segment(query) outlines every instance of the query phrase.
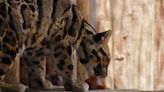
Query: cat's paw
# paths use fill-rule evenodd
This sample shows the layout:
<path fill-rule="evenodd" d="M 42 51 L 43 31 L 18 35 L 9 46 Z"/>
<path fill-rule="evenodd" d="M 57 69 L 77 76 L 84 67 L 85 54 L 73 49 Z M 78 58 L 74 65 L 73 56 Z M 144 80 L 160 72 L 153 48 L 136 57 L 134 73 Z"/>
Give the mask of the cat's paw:
<path fill-rule="evenodd" d="M 3 83 L 3 85 L 1 85 L 1 88 L 2 92 L 25 92 L 26 88 L 28 88 L 28 87 L 20 83 L 14 84 Z M 1 82 L 1 84 L 2 84 L 2 83 Z"/>
<path fill-rule="evenodd" d="M 79 82 L 81 83 L 77 82 L 75 83 L 74 84 L 72 88 L 72 91 L 75 92 L 88 92 L 89 88 L 89 85 L 85 82 Z"/>

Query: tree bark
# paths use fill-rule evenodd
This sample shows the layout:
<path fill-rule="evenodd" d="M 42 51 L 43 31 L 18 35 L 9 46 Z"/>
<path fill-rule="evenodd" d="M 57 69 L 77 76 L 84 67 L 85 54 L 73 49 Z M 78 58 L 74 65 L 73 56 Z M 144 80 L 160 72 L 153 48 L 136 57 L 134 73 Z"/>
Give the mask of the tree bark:
<path fill-rule="evenodd" d="M 90 23 L 91 22 L 90 18 L 91 20 L 91 12 L 90 8 L 91 10 L 90 5 L 90 0 L 77 0 L 77 6 L 78 8 L 81 12 L 85 20 Z"/>

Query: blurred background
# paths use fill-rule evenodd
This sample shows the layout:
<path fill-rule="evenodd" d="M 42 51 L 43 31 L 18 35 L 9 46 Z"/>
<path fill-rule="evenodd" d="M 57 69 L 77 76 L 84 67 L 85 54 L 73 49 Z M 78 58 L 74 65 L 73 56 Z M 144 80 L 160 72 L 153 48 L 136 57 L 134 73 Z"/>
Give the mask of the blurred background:
<path fill-rule="evenodd" d="M 72 2 L 78 6 L 84 17 L 98 32 L 102 31 L 109 30 L 109 29 L 113 31 L 112 37 L 110 38 L 109 45 L 110 51 L 112 58 L 109 68 L 109 73 L 107 79 L 106 77 L 106 82 L 109 88 L 116 89 L 128 89 L 151 90 L 164 90 L 164 0 L 72 0 Z"/>

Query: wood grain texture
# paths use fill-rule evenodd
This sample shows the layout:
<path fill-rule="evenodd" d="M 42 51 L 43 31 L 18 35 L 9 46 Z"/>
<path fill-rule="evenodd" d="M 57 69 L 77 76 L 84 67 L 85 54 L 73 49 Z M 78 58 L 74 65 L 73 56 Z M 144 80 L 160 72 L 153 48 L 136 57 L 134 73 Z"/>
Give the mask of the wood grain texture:
<path fill-rule="evenodd" d="M 164 47 L 163 49 L 164 45 L 164 11 L 163 13 L 164 9 L 164 0 L 156 0 L 155 3 L 155 24 L 154 39 L 153 39 L 155 46 L 154 51 L 155 57 L 154 55 L 155 59 L 154 57 L 156 63 L 155 64 L 155 72 L 154 87 L 157 91 L 158 90 L 164 89 Z"/>
<path fill-rule="evenodd" d="M 111 13 L 110 4 L 110 0 L 96 0 L 96 14 L 95 12 L 96 16 L 95 14 L 96 18 L 96 30 L 99 32 L 103 32 L 108 30 L 111 29 Z M 93 9 L 92 11 L 94 11 Z"/>
<path fill-rule="evenodd" d="M 149 90 L 153 90 L 154 88 L 154 63 L 155 63 L 153 50 L 154 46 L 153 42 L 154 22 L 154 0 L 123 0 L 125 1 L 117 0 L 111 0 L 112 17 L 113 41 L 114 57 L 113 55 L 114 63 L 114 88 L 117 89 L 132 89 Z"/>
<path fill-rule="evenodd" d="M 164 26 L 164 12 L 163 14 L 164 6 L 164 1 L 162 0 L 125 0 L 124 2 L 120 0 L 111 0 L 112 19 L 113 27 L 112 25 L 113 31 L 113 49 L 114 57 L 113 55 L 114 61 L 114 70 L 114 88 L 117 89 L 127 89 L 125 88 L 144 90 L 163 90 L 164 88 L 164 79 L 163 75 L 164 67 L 163 69 L 164 59 L 164 51 L 163 47 L 164 43 L 163 37 L 164 31 L 163 24 Z"/>
<path fill-rule="evenodd" d="M 87 20 L 89 23 L 91 18 L 90 17 L 91 14 L 89 13 L 91 13 L 90 10 L 90 0 L 77 0 L 77 6 L 78 8 L 81 12 L 85 20 Z"/>

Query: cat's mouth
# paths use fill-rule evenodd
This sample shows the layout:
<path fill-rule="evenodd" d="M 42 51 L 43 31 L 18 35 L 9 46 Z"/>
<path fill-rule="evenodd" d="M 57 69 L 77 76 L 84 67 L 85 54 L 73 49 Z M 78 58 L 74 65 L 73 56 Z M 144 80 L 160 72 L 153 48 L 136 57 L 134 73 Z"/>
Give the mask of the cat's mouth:
<path fill-rule="evenodd" d="M 88 84 L 89 85 L 89 89 L 106 89 L 105 80 L 105 78 L 100 76 L 93 76 L 91 77 L 90 77 L 86 80 L 85 80 Z"/>

